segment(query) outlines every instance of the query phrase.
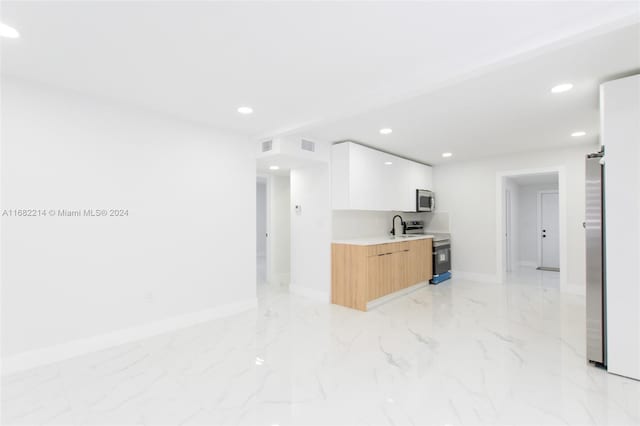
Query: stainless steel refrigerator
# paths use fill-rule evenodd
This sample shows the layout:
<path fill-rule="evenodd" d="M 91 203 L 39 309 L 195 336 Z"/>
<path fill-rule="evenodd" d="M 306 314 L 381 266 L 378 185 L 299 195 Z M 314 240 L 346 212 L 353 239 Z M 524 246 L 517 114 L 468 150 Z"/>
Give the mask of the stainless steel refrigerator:
<path fill-rule="evenodd" d="M 607 364 L 606 337 L 606 289 L 604 229 L 604 166 L 603 162 L 604 152 L 586 155 L 586 174 L 585 185 L 586 207 L 584 227 L 586 242 L 586 312 L 587 360 L 605 368 Z"/>

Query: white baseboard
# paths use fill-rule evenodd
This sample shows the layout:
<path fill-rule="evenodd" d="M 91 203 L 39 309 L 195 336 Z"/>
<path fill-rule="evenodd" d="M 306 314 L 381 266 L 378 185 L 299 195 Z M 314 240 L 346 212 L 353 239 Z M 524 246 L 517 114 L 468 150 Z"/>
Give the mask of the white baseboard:
<path fill-rule="evenodd" d="M 494 274 L 489 274 L 469 272 L 453 270 L 451 272 L 452 278 L 457 279 L 487 283 L 499 283 L 498 277 Z"/>
<path fill-rule="evenodd" d="M 538 267 L 537 262 L 533 261 L 519 261 L 518 264 L 518 266 L 525 267 L 529 267 L 536 268 Z"/>
<path fill-rule="evenodd" d="M 146 324 L 88 338 L 76 340 L 61 344 L 24 352 L 2 359 L 2 375 L 10 374 L 61 361 L 116 346 L 183 328 L 215 319 L 240 313 L 257 307 L 257 298 L 251 299 L 178 316 Z"/>
<path fill-rule="evenodd" d="M 320 291 L 297 285 L 291 284 L 289 288 L 290 293 L 294 294 L 311 299 L 325 303 L 330 303 L 331 298 L 329 293 Z"/>

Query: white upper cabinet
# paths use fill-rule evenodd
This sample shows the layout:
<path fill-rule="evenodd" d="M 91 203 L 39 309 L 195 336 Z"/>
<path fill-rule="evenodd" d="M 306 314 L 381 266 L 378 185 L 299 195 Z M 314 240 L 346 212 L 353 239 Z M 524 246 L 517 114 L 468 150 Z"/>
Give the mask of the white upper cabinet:
<path fill-rule="evenodd" d="M 402 207 L 401 211 L 416 211 L 416 189 L 433 190 L 432 183 L 432 167 L 408 160 L 403 160 L 405 163 L 401 170 L 403 175 L 402 186 L 398 189 L 401 195 Z"/>
<path fill-rule="evenodd" d="M 351 142 L 344 142 L 332 146 L 331 152 L 332 162 L 332 208 L 338 210 L 411 211 L 416 211 L 416 189 L 432 189 L 432 167 L 392 155 Z"/>

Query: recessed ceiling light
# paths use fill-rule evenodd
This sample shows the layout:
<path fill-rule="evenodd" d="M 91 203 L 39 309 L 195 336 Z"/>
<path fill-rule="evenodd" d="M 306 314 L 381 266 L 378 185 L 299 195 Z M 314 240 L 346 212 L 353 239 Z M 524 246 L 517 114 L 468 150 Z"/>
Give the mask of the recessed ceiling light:
<path fill-rule="evenodd" d="M 585 131 L 577 131 L 570 134 L 572 135 L 570 136 L 575 137 L 579 137 L 587 135 Z"/>
<path fill-rule="evenodd" d="M 391 165 L 394 164 L 390 161 L 386 161 L 385 160 L 384 165 Z"/>
<path fill-rule="evenodd" d="M 242 106 L 237 109 L 238 112 L 242 114 L 249 114 L 253 113 L 253 109 L 250 107 L 246 106 Z"/>
<path fill-rule="evenodd" d="M 260 357 L 256 357 L 255 364 L 258 365 L 263 365 L 264 361 L 265 360 Z"/>
<path fill-rule="evenodd" d="M 3 23 L 0 23 L 0 36 L 8 38 L 17 38 L 20 36 L 19 32 L 15 29 Z"/>
<path fill-rule="evenodd" d="M 563 83 L 552 87 L 551 92 L 554 93 L 560 93 L 568 91 L 572 89 L 573 88 L 573 84 L 569 83 Z"/>
<path fill-rule="evenodd" d="M 278 170 L 280 169 L 279 166 L 275 165 L 273 165 L 268 168 L 271 170 Z"/>
<path fill-rule="evenodd" d="M 452 156 L 452 153 L 448 152 L 444 152 L 446 153 L 442 153 L 442 157 L 444 158 L 448 158 Z"/>
<path fill-rule="evenodd" d="M 385 135 L 392 133 L 393 130 L 390 128 L 383 128 L 379 130 L 379 133 Z"/>

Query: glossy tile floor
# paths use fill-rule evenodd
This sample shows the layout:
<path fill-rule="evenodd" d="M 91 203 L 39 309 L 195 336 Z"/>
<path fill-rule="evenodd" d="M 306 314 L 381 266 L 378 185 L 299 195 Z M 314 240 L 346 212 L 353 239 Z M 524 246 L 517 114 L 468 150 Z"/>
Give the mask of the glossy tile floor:
<path fill-rule="evenodd" d="M 640 424 L 640 382 L 612 375 L 585 363 L 584 299 L 538 285 L 493 285 L 453 279 L 438 286 L 427 286 L 366 313 L 312 301 L 263 285 L 259 286 L 260 305 L 257 310 L 4 378 L 2 382 L 2 424 L 160 424 L 339 425 L 596 424 Z"/>
<path fill-rule="evenodd" d="M 545 288 L 558 290 L 560 287 L 560 273 L 553 271 L 546 271 L 538 270 L 534 267 L 529 267 L 521 266 L 516 268 L 511 272 L 506 272 L 506 279 L 510 285 L 532 285 Z"/>

